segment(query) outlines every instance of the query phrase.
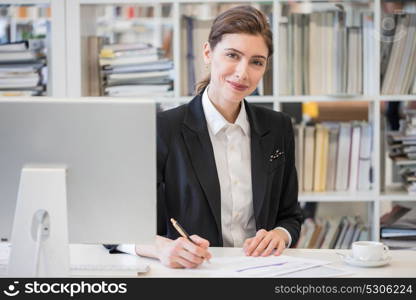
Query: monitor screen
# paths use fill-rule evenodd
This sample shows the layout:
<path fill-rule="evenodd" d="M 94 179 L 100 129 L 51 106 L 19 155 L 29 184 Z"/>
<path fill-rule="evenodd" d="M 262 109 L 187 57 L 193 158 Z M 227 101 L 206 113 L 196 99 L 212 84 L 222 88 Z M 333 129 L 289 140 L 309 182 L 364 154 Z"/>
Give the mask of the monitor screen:
<path fill-rule="evenodd" d="M 10 100 L 0 100 L 0 238 L 10 240 L 21 172 L 24 167 L 31 166 L 41 167 L 64 166 L 66 170 L 66 182 L 69 243 L 140 243 L 153 241 L 156 234 L 156 105 L 151 100 L 134 99 L 114 99 L 92 98 L 70 99 L 30 98 L 19 98 Z"/>

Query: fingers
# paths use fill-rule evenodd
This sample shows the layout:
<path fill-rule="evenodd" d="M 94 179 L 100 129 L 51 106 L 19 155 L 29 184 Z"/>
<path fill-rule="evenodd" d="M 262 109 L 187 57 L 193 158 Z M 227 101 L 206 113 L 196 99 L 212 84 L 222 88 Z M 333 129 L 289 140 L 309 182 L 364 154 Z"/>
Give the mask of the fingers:
<path fill-rule="evenodd" d="M 246 240 L 244 244 L 244 250 L 246 255 L 251 256 L 267 256 L 272 254 L 273 250 L 277 249 L 273 255 L 280 255 L 284 251 L 286 243 L 284 239 L 275 231 L 267 231 L 262 229 L 257 232 L 255 237 Z"/>
<path fill-rule="evenodd" d="M 189 241 L 185 239 L 184 240 L 183 244 L 182 242 L 182 247 L 187 251 L 190 253 L 203 259 L 205 258 L 207 259 L 211 258 L 211 255 L 207 248 L 204 248 L 200 246 L 196 245 Z"/>
<path fill-rule="evenodd" d="M 261 241 L 255 249 L 252 254 L 254 256 L 259 256 L 268 246 L 272 239 L 272 235 L 271 234 L 267 234 Z"/>
<path fill-rule="evenodd" d="M 208 248 L 210 244 L 209 245 L 209 241 L 197 235 L 193 235 L 192 234 L 191 239 L 201 247 L 206 248 Z"/>
<path fill-rule="evenodd" d="M 266 236 L 267 232 L 266 230 L 262 229 L 257 232 L 255 237 L 253 237 L 246 251 L 246 255 L 250 256 L 257 247 L 264 237 Z"/>
<path fill-rule="evenodd" d="M 246 239 L 243 245 L 243 251 L 246 252 L 247 252 L 247 249 L 251 242 L 253 238 L 249 238 L 247 239 Z"/>
<path fill-rule="evenodd" d="M 278 240 L 274 239 L 272 239 L 269 243 L 267 247 L 263 252 L 263 253 L 260 255 L 264 257 L 265 256 L 269 256 L 276 247 L 278 244 Z"/>
<path fill-rule="evenodd" d="M 178 257 L 175 258 L 175 262 L 176 262 L 182 266 L 182 267 L 189 268 L 195 268 L 199 265 L 198 264 L 191 262 L 184 258 L 178 256 Z"/>
<path fill-rule="evenodd" d="M 284 240 L 280 240 L 278 246 L 278 247 L 274 254 L 276 256 L 278 256 L 282 254 L 285 248 L 285 242 Z"/>
<path fill-rule="evenodd" d="M 179 251 L 179 257 L 180 257 L 187 260 L 188 261 L 197 265 L 199 265 L 203 263 L 203 257 L 194 254 L 184 249 L 183 249 Z"/>

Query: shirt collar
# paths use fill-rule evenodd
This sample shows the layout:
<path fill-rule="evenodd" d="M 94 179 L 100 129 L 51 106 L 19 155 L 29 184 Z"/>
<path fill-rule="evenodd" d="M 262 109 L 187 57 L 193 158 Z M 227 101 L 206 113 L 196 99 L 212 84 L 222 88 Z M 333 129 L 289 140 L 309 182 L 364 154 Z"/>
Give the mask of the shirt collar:
<path fill-rule="evenodd" d="M 209 127 L 214 135 L 215 135 L 222 129 L 228 125 L 229 126 L 234 125 L 227 121 L 216 108 L 210 100 L 207 92 L 208 86 L 204 91 L 202 98 L 202 104 L 204 112 L 208 127 Z M 245 100 L 241 101 L 240 111 L 234 124 L 239 126 L 242 130 L 245 135 L 249 135 L 249 124 L 245 107 L 244 101 Z"/>

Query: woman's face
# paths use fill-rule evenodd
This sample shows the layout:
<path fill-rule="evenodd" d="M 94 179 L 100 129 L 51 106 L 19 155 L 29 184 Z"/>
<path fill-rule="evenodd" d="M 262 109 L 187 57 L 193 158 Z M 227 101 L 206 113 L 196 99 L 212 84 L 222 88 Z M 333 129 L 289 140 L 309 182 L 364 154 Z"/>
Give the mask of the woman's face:
<path fill-rule="evenodd" d="M 240 102 L 245 97 L 251 94 L 256 88 L 266 69 L 266 65 L 268 53 L 268 49 L 264 40 L 260 35 L 254 35 L 238 33 L 236 34 L 227 34 L 223 35 L 221 40 L 212 50 L 207 42 L 204 47 L 204 60 L 206 64 L 211 64 L 211 69 L 210 92 L 221 100 L 236 102 Z"/>

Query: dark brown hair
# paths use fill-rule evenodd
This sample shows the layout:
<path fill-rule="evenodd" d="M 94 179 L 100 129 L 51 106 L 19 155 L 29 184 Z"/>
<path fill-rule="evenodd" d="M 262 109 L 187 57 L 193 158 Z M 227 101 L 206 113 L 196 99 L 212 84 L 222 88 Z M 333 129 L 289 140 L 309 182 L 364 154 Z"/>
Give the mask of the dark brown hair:
<path fill-rule="evenodd" d="M 273 53 L 273 48 L 272 33 L 267 19 L 263 13 L 255 8 L 254 7 L 245 5 L 246 6 L 238 6 L 227 10 L 217 16 L 213 23 L 208 39 L 208 41 L 212 51 L 221 40 L 224 34 L 242 33 L 254 35 L 259 35 L 263 37 L 268 49 L 268 58 L 270 58 Z M 209 75 L 196 85 L 196 93 L 198 94 L 202 92 L 210 82 L 210 75 Z"/>

